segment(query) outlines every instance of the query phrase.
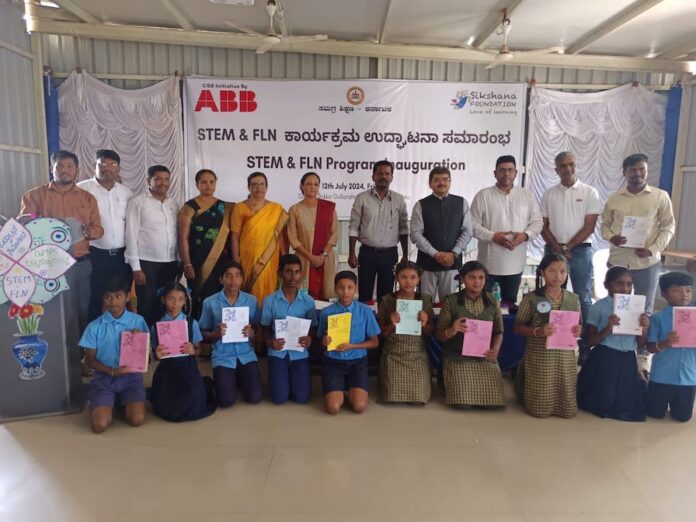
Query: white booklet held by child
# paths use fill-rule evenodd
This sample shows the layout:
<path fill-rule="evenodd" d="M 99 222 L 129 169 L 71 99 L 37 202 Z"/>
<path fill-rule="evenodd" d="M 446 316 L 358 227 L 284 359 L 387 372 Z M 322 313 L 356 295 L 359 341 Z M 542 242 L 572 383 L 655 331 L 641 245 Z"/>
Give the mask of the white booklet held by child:
<path fill-rule="evenodd" d="M 304 351 L 306 348 L 299 345 L 299 338 L 308 336 L 311 325 L 311 320 L 297 317 L 287 316 L 286 319 L 275 320 L 275 335 L 276 339 L 285 339 L 285 344 L 282 350 Z"/>
<path fill-rule="evenodd" d="M 227 327 L 226 332 L 222 339 L 222 343 L 245 342 L 249 340 L 242 332 L 245 326 L 249 325 L 249 307 L 226 307 L 222 309 L 222 321 Z"/>
<path fill-rule="evenodd" d="M 641 295 L 614 294 L 613 299 L 613 313 L 619 317 L 620 324 L 613 327 L 612 333 L 620 335 L 642 335 L 642 330 L 640 323 L 640 317 L 645 311 L 645 307 L 646 297 Z"/>
<path fill-rule="evenodd" d="M 418 319 L 418 315 L 422 308 L 422 300 L 414 300 L 396 299 L 396 310 L 400 316 L 400 321 L 396 325 L 395 333 L 405 335 L 420 336 L 422 333 L 422 327 L 421 323 Z"/>

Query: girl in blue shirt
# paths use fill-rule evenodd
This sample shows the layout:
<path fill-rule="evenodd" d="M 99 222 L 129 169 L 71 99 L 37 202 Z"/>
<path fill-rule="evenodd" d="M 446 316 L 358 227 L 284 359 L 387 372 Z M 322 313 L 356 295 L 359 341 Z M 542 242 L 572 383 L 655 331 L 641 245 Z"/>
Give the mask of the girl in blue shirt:
<path fill-rule="evenodd" d="M 645 421 L 643 396 L 645 392 L 645 383 L 639 375 L 636 356 L 637 348 L 644 346 L 649 322 L 647 314 L 641 314 L 640 324 L 644 332 L 641 336 L 627 335 L 616 335 L 612 333 L 613 326 L 620 324 L 620 320 L 613 312 L 613 300 L 615 294 L 631 294 L 633 289 L 632 276 L 626 267 L 614 266 L 607 271 L 604 284 L 610 295 L 593 304 L 588 313 L 586 343 L 588 347 L 593 347 L 578 376 L 577 391 L 578 407 L 603 418 L 607 417 L 625 421 Z"/>
<path fill-rule="evenodd" d="M 212 387 L 212 379 L 201 376 L 196 359 L 199 351 L 199 344 L 203 338 L 197 321 L 185 315 L 190 303 L 188 291 L 179 282 L 170 282 L 159 292 L 166 312 L 159 322 L 184 320 L 187 324 L 188 341 L 180 347 L 180 356 L 168 356 L 165 347 L 159 344 L 156 324 L 151 330 L 152 344 L 155 348 L 155 357 L 160 361 L 154 373 L 150 400 L 155 413 L 163 419 L 174 422 L 195 420 L 209 416 L 215 411 L 216 405 Z"/>

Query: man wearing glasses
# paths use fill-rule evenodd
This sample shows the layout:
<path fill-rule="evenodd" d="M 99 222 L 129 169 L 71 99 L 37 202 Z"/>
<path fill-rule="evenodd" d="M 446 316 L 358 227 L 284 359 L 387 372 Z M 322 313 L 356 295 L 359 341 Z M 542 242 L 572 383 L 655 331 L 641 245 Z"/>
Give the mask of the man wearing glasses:
<path fill-rule="evenodd" d="M 497 158 L 494 174 L 496 181 L 494 186 L 480 190 L 472 201 L 471 210 L 474 234 L 478 241 L 478 258 L 488 269 L 487 291 L 491 291 L 493 285 L 497 282 L 501 289 L 501 300 L 515 305 L 522 275 L 527 261 L 527 244 L 542 232 L 543 222 L 539 207 L 532 193 L 527 189 L 513 185 L 517 174 L 516 161 L 513 156 L 508 155 Z"/>
<path fill-rule="evenodd" d="M 130 283 L 133 277 L 130 265 L 126 263 L 124 256 L 125 248 L 125 224 L 127 203 L 133 195 L 132 191 L 120 182 L 120 156 L 112 150 L 101 149 L 96 152 L 95 176 L 78 184 L 79 187 L 93 195 L 97 202 L 101 223 L 105 233 L 100 239 L 90 241 L 90 256 L 92 265 L 91 284 L 91 294 L 89 308 L 89 320 L 95 320 L 102 312 L 102 299 L 106 283 L 112 276 L 122 277 Z"/>

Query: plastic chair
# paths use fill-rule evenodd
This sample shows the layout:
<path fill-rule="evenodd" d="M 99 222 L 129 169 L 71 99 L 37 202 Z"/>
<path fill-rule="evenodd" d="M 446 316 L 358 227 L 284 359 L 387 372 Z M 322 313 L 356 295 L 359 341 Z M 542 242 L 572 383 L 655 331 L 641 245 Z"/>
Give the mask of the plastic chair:
<path fill-rule="evenodd" d="M 607 296 L 608 292 L 604 286 L 604 281 L 606 273 L 608 269 L 607 264 L 609 257 L 609 248 L 597 250 L 593 255 L 594 287 L 594 297 L 596 301 Z"/>

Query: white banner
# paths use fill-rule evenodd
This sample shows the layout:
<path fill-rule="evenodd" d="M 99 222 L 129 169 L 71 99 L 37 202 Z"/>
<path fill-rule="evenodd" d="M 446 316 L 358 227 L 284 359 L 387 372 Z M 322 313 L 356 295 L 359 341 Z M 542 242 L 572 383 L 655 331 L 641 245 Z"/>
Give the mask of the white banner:
<path fill-rule="evenodd" d="M 219 176 L 217 196 L 227 201 L 239 201 L 247 197 L 246 177 L 253 171 L 263 171 L 269 178 L 268 199 L 279 202 L 288 208 L 300 199 L 299 180 L 305 172 L 316 171 L 322 179 L 320 197 L 336 201 L 339 218 L 348 219 L 354 196 L 372 187 L 371 176 L 374 162 L 385 158 L 396 164 L 392 189 L 405 195 L 410 209 L 417 200 L 429 194 L 428 173 L 436 165 L 448 166 L 452 174 L 452 193 L 464 196 L 470 202 L 479 190 L 494 183 L 493 169 L 498 155 L 513 154 L 521 164 L 526 106 L 525 84 L 497 83 L 464 84 L 460 83 L 365 80 L 331 81 L 259 81 L 192 77 L 185 80 L 185 128 L 189 194 L 197 194 L 193 177 L 200 168 L 211 168 Z"/>

